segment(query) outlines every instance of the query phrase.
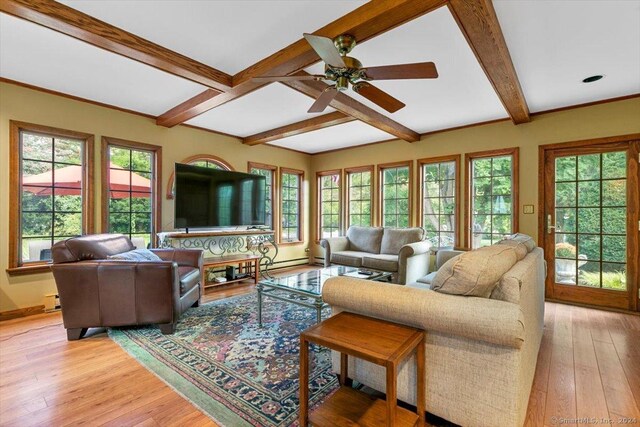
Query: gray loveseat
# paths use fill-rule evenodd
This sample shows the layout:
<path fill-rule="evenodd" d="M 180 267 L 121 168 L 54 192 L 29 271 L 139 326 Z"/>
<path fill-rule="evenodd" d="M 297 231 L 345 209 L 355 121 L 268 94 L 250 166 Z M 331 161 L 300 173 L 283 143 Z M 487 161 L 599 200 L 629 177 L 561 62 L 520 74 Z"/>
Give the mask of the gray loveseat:
<path fill-rule="evenodd" d="M 351 226 L 345 236 L 320 240 L 320 244 L 325 249 L 325 267 L 335 264 L 389 272 L 394 273 L 394 281 L 402 285 L 414 282 L 428 273 L 429 261 L 430 242 L 424 240 L 424 230 L 420 228 L 397 228 L 365 227 Z"/>

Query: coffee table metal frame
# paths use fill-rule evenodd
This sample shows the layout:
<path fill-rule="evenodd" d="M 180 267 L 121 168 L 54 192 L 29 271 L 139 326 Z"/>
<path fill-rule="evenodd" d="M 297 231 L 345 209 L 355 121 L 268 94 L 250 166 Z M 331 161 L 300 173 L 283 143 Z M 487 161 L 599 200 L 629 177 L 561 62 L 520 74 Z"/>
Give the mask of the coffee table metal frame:
<path fill-rule="evenodd" d="M 263 298 L 267 296 L 274 299 L 295 304 L 304 307 L 316 309 L 316 323 L 320 323 L 322 320 L 321 316 L 322 310 L 327 304 L 323 302 L 321 291 L 318 293 L 305 289 L 280 283 L 279 280 L 295 277 L 302 276 L 310 272 L 279 278 L 270 278 L 259 281 L 256 287 L 258 294 L 258 315 L 259 327 L 263 328 L 262 313 Z M 333 271 L 326 276 L 333 277 L 357 273 L 359 269 L 355 267 L 337 266 L 332 266 L 327 268 L 319 270 L 320 274 L 329 269 L 333 269 Z M 372 277 L 363 276 L 359 278 L 375 281 L 389 281 L 393 274 L 389 272 L 380 272 L 376 271 Z"/>

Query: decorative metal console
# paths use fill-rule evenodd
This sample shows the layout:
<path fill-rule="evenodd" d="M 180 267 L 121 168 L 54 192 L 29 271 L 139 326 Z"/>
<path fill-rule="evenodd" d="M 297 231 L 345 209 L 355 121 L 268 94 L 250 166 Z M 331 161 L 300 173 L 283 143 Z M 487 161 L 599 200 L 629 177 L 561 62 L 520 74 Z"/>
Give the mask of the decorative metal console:
<path fill-rule="evenodd" d="M 220 257 L 233 257 L 233 255 L 244 255 L 248 254 L 259 255 L 260 273 L 264 276 L 270 278 L 269 268 L 273 265 L 278 252 L 273 230 L 229 230 L 186 232 L 162 232 L 157 234 L 160 248 L 203 249 L 205 258 Z"/>

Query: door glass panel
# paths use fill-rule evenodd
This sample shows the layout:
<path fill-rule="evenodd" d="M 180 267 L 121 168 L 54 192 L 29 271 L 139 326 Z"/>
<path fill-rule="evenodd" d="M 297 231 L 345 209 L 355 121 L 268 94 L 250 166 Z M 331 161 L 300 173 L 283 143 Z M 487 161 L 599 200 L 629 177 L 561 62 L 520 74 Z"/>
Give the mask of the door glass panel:
<path fill-rule="evenodd" d="M 555 160 L 556 171 L 555 182 L 555 216 L 556 222 L 555 257 L 556 283 L 625 291 L 627 289 L 626 278 L 627 239 L 626 232 L 627 209 L 626 192 L 626 151 L 560 157 Z"/>

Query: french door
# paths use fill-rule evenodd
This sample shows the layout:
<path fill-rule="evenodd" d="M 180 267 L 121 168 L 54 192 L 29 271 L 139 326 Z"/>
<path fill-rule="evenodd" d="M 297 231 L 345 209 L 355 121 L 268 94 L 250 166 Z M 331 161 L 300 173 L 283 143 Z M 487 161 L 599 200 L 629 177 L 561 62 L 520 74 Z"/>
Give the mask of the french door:
<path fill-rule="evenodd" d="M 541 156 L 544 160 L 544 176 L 543 193 L 544 205 L 540 240 L 544 248 L 548 269 L 546 284 L 547 297 L 551 299 L 632 310 L 638 310 L 639 232 L 639 213 L 638 166 L 639 140 L 623 139 L 561 144 L 541 147 Z"/>

